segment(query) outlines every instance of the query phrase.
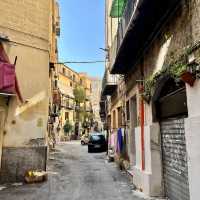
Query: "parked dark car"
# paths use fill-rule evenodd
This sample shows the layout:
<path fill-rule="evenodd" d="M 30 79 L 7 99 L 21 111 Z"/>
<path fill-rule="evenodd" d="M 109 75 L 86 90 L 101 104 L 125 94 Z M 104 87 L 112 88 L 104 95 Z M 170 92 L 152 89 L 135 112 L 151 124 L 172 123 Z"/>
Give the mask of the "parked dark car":
<path fill-rule="evenodd" d="M 94 133 L 92 134 L 91 134 L 89 139 L 88 146 L 88 153 L 95 152 L 103 152 L 107 151 L 107 143 L 104 135 L 100 133 Z"/>

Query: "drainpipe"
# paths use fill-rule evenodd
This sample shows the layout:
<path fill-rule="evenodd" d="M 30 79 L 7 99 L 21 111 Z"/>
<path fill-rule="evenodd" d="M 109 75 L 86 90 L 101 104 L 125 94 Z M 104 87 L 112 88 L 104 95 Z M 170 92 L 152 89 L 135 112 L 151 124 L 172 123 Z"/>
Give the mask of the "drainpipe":
<path fill-rule="evenodd" d="M 141 128 L 140 126 L 141 130 L 141 159 L 142 157 L 141 161 L 142 171 L 146 170 L 145 169 L 145 153 L 144 138 L 144 101 L 142 97 L 140 97 L 140 122 Z M 141 84 L 139 90 L 141 95 L 144 91 L 144 88 L 143 83 Z"/>
<path fill-rule="evenodd" d="M 144 101 L 141 95 L 144 93 L 144 61 L 142 57 L 141 61 L 140 70 L 141 76 L 141 80 L 139 84 L 140 101 L 140 124 L 141 128 L 140 126 L 141 132 L 141 161 L 142 171 L 146 170 L 145 169 L 145 144 L 144 139 L 145 141 L 144 132 L 144 128 L 145 114 Z"/>

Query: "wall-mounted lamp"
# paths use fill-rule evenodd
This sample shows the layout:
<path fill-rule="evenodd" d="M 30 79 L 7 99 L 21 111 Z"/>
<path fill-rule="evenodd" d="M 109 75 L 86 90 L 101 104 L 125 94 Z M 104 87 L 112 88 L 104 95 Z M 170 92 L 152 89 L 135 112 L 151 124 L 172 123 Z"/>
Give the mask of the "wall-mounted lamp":
<path fill-rule="evenodd" d="M 6 41 L 6 42 L 10 41 L 8 36 L 4 34 L 0 33 L 0 41 Z"/>

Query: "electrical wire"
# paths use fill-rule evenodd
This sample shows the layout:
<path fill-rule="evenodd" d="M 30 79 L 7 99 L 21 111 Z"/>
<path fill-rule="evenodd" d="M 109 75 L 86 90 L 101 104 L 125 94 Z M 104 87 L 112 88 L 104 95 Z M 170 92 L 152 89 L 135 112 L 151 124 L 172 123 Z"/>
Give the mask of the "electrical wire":
<path fill-rule="evenodd" d="M 98 60 L 100 61 L 73 61 L 59 62 L 54 64 L 89 64 L 100 63 L 104 63 L 107 61 L 102 61 Z"/>

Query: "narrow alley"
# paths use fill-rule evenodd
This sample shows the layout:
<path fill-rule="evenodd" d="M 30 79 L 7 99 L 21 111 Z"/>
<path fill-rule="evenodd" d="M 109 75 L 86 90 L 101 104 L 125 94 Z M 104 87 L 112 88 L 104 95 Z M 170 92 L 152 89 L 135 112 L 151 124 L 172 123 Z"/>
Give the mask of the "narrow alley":
<path fill-rule="evenodd" d="M 66 0 L 0 0 L 0 9 L 1 13 L 0 22 L 0 200 L 155 200 L 159 198 L 169 200 L 199 200 L 200 170 L 200 85 L 200 0 L 86 0 L 82 1 Z"/>
<path fill-rule="evenodd" d="M 129 200 L 141 200 L 144 198 L 139 198 L 135 196 L 129 183 L 127 177 L 118 170 L 116 164 L 107 162 L 105 153 L 92 154 L 88 154 L 87 150 L 87 146 L 81 146 L 79 141 L 71 141 L 73 142 L 63 143 L 58 145 L 55 151 L 50 153 L 48 169 L 49 177 L 48 181 L 41 184 L 37 184 L 18 186 L 13 186 L 3 190 L 0 193 L 0 199 L 9 200 L 79 200 L 101 200 L 105 199 L 110 200 L 120 200 L 124 199 Z"/>

